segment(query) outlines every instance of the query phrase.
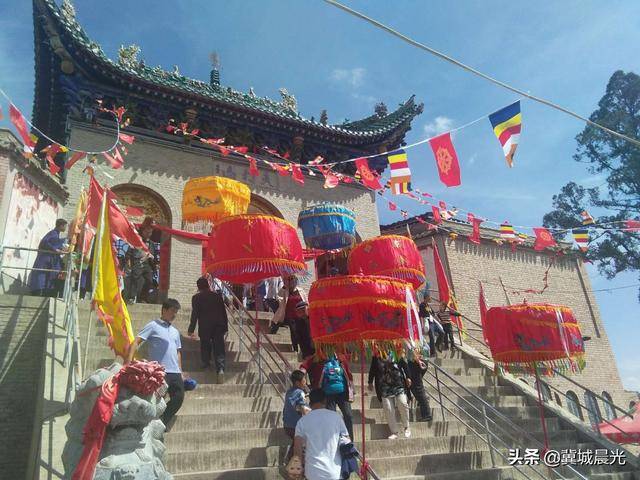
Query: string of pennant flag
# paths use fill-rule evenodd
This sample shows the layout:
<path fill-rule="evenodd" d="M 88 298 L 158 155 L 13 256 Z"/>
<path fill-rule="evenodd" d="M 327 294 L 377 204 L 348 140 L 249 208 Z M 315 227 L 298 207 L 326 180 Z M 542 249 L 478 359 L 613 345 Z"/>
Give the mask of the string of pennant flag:
<path fill-rule="evenodd" d="M 387 201 L 389 210 L 398 211 L 397 205 L 383 195 L 387 188 L 394 195 L 414 200 L 423 205 L 431 205 L 432 217 L 430 223 L 421 216 L 415 217 L 418 222 L 447 231 L 442 225 L 442 221 L 454 218 L 460 213 L 466 213 L 473 230 L 468 239 L 475 243 L 480 243 L 480 225 L 485 222 L 499 226 L 500 238 L 494 240 L 500 243 L 508 242 L 513 247 L 523 243 L 527 235 L 516 232 L 514 226 L 507 222 L 497 222 L 477 217 L 472 212 L 447 207 L 445 200 L 438 200 L 414 186 L 406 150 L 428 142 L 433 152 L 440 179 L 447 186 L 460 186 L 460 168 L 456 152 L 451 139 L 451 134 L 487 118 L 502 149 L 508 166 L 512 167 L 522 128 L 520 100 L 450 131 L 389 152 L 326 164 L 321 156 L 304 165 L 289 161 L 289 152 L 281 154 L 276 150 L 266 146 L 253 148 L 255 152 L 268 156 L 271 160 L 249 153 L 249 147 L 225 145 L 225 138 L 203 138 L 198 129 L 191 129 L 187 123 L 175 123 L 172 119 L 165 128 L 167 132 L 197 140 L 215 149 L 225 156 L 231 154 L 244 157 L 249 163 L 249 175 L 258 176 L 258 162 L 265 164 L 282 176 L 290 176 L 297 184 L 304 185 L 304 173 L 310 176 L 323 175 L 325 179 L 324 188 L 332 189 L 342 183 L 359 183 L 376 192 Z M 24 142 L 25 156 L 34 156 L 38 137 L 29 133 L 27 125 L 53 143 L 42 149 L 49 169 L 54 176 L 62 169 L 53 160 L 58 153 L 73 153 L 63 167 L 68 169 L 81 160 L 88 157 L 88 164 L 85 168 L 91 175 L 97 169 L 108 176 L 97 163 L 95 155 L 102 155 L 111 168 L 118 169 L 124 165 L 124 157 L 128 152 L 126 145 L 132 145 L 136 137 L 120 131 L 129 125 L 129 119 L 124 119 L 125 107 L 104 108 L 99 101 L 99 109 L 104 112 L 111 113 L 116 121 L 116 141 L 107 151 L 79 151 L 51 139 L 26 120 L 6 94 L 0 88 L 0 93 L 9 100 L 10 120 Z M 583 252 L 587 251 L 590 238 L 589 231 L 595 229 L 640 232 L 640 221 L 634 220 L 597 224 L 587 212 L 583 212 L 583 224 L 572 229 L 555 229 L 532 226 L 517 226 L 532 229 L 536 237 L 535 248 L 540 250 L 556 246 L 552 230 L 556 235 L 571 232 L 578 247 Z M 369 168 L 368 159 L 386 155 L 390 169 L 388 180 Z M 355 162 L 356 172 L 354 176 L 335 171 L 331 168 L 347 162 Z M 400 209 L 401 218 L 409 218 L 409 212 Z M 450 236 L 458 236 L 455 232 L 449 231 Z"/>

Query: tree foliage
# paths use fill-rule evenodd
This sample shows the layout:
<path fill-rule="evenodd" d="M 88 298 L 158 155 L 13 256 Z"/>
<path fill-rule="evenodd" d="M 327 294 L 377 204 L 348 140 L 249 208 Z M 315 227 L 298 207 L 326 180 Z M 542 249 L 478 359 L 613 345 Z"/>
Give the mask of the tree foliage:
<path fill-rule="evenodd" d="M 553 196 L 553 210 L 545 215 L 543 221 L 546 227 L 569 229 L 581 225 L 580 213 L 585 210 L 595 214 L 597 224 L 640 218 L 640 147 L 588 124 L 576 138 L 578 145 L 574 160 L 586 164 L 590 173 L 604 176 L 602 185 L 589 189 L 572 182 L 562 187 L 559 194 Z M 616 71 L 609 80 L 605 95 L 601 98 L 596 111 L 591 114 L 590 120 L 635 139 L 640 139 L 640 76 L 630 72 Z M 592 237 L 587 256 L 608 279 L 624 271 L 640 272 L 640 236 L 636 233 L 616 231 L 606 231 Z"/>

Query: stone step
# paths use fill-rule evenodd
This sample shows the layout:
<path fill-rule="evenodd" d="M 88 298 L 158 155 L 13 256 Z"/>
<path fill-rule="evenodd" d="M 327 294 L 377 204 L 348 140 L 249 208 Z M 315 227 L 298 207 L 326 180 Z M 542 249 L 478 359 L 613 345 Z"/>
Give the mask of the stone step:
<path fill-rule="evenodd" d="M 251 412 L 240 415 L 216 414 L 201 412 L 186 415 L 182 408 L 177 415 L 177 419 L 170 433 L 189 432 L 210 432 L 218 430 L 230 430 L 272 428 L 282 428 L 282 416 L 281 411 L 260 412 Z M 434 433 L 438 435 L 444 435 L 448 433 L 459 433 L 467 427 L 452 415 L 446 415 L 446 421 L 442 421 L 441 413 L 439 408 L 434 410 L 434 420 L 430 422 L 419 423 L 434 429 Z M 387 431 L 386 419 L 381 409 L 365 413 L 367 425 Z M 537 418 L 514 419 L 513 422 L 525 431 L 535 432 L 541 429 L 541 421 Z M 554 432 L 561 430 L 558 418 L 550 418 L 546 420 L 547 431 Z M 354 430 L 358 431 L 355 425 L 360 423 L 360 416 L 359 411 L 354 411 Z"/>
<path fill-rule="evenodd" d="M 284 469 L 280 467 L 259 467 L 257 468 L 246 468 L 229 470 L 211 471 L 188 473 L 183 473 L 173 474 L 174 480 L 281 480 L 286 477 L 284 475 Z"/>
<path fill-rule="evenodd" d="M 282 428 L 262 428 L 258 429 L 223 430 L 217 431 L 179 432 L 172 431 L 165 436 L 165 443 L 171 452 L 192 451 L 209 451 L 218 449 L 223 444 L 225 448 L 234 449 L 245 449 L 255 447 L 280 446 L 287 446 L 292 442 Z M 460 423 L 425 422 L 411 423 L 412 438 L 430 442 L 437 437 L 447 439 L 452 444 L 457 442 L 458 437 L 475 435 L 472 430 Z M 367 441 L 374 440 L 386 440 L 389 433 L 388 426 L 375 424 L 367 426 L 366 433 Z M 558 442 L 566 444 L 577 440 L 576 432 L 569 430 L 551 431 L 550 440 L 552 445 Z M 359 425 L 355 425 L 354 430 L 357 442 L 361 442 L 361 429 Z M 538 431 L 535 436 L 542 438 L 542 432 Z"/>

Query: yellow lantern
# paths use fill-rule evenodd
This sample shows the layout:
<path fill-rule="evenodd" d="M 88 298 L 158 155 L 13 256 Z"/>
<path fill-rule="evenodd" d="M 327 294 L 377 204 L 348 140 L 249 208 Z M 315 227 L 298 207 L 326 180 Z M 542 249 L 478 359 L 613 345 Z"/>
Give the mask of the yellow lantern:
<path fill-rule="evenodd" d="M 201 230 L 209 227 L 218 220 L 233 215 L 246 214 L 250 201 L 251 193 L 249 186 L 237 181 L 223 177 L 210 176 L 190 179 L 185 185 L 183 193 L 182 208 L 182 216 L 184 227 L 191 231 Z"/>

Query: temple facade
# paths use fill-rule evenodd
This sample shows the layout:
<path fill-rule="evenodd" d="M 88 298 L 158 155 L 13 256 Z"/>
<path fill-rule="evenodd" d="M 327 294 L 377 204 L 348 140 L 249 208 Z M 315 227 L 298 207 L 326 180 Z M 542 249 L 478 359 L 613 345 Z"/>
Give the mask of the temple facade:
<path fill-rule="evenodd" d="M 175 66 L 172 72 L 146 65 L 137 46 L 121 47 L 118 60 L 110 60 L 98 45 L 90 39 L 76 20 L 74 7 L 66 0 L 59 8 L 53 0 L 34 0 L 34 20 L 36 55 L 36 81 L 33 123 L 57 141 L 82 150 L 104 150 L 114 143 L 116 133 L 113 116 L 99 109 L 125 107 L 126 133 L 136 136 L 121 169 L 114 170 L 107 167 L 102 156 L 89 156 L 88 161 L 95 162 L 98 179 L 112 188 L 122 206 L 143 215 L 131 217 L 135 223 L 151 216 L 159 224 L 176 229 L 182 229 L 181 206 L 183 186 L 190 178 L 214 175 L 232 178 L 248 184 L 253 192 L 249 212 L 260 212 L 281 217 L 295 225 L 300 210 L 328 199 L 352 209 L 358 217 L 358 237 L 366 238 L 380 234 L 374 194 L 358 184 L 341 184 L 327 193 L 322 176 L 306 176 L 303 187 L 260 163 L 258 177 L 249 175 L 247 162 L 243 157 L 224 156 L 207 144 L 167 132 L 166 125 L 186 123 L 204 138 L 224 138 L 225 144 L 247 147 L 258 159 L 267 147 L 303 166 L 320 155 L 329 163 L 401 147 L 412 120 L 424 108 L 411 97 L 391 113 L 380 103 L 373 115 L 362 120 L 335 125 L 328 124 L 324 115 L 318 120 L 303 118 L 298 111 L 296 99 L 284 89 L 280 89 L 281 101 L 259 97 L 252 91 L 244 93 L 222 85 L 217 63 L 214 58 L 209 82 L 185 78 Z M 162 296 L 172 296 L 184 301 L 190 298 L 202 269 L 201 242 L 164 234 L 157 237 L 160 249 L 159 289 Z M 61 179 L 69 194 L 63 209 L 63 217 L 72 217 L 79 193 L 90 179 L 83 170 L 86 160 L 63 172 Z M 386 167 L 386 158 L 380 157 L 369 164 L 379 172 Z M 348 164 L 338 171 L 353 173 L 353 164 Z M 61 155 L 55 160 L 62 166 L 66 158 Z"/>

